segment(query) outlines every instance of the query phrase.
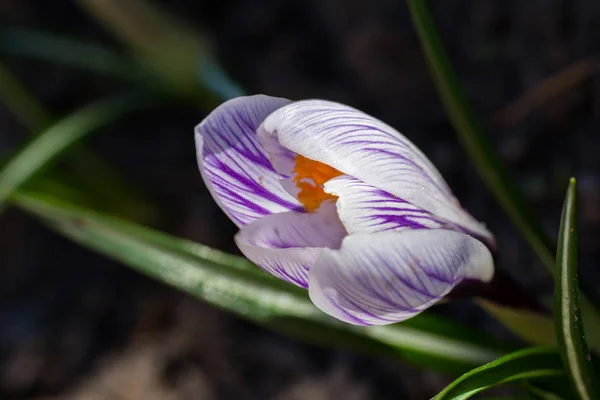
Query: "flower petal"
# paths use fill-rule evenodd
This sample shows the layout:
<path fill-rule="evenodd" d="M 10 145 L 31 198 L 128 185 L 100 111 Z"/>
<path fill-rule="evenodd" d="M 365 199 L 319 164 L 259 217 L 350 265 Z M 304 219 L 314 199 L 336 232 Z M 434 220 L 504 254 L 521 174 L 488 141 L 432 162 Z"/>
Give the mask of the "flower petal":
<path fill-rule="evenodd" d="M 270 113 L 289 103 L 289 100 L 261 95 L 255 96 L 239 97 L 226 102 L 215 109 L 196 127 L 195 134 L 198 163 L 203 178 L 211 193 L 224 211 L 240 227 L 265 215 L 293 210 L 302 210 L 300 203 L 282 188 L 280 183 L 281 175 L 276 172 L 270 162 L 266 152 L 259 143 L 256 136 L 256 129 Z"/>
<path fill-rule="evenodd" d="M 399 232 L 390 231 L 371 234 L 358 234 L 345 237 L 340 251 L 326 250 L 310 269 L 309 278 L 309 295 L 316 306 L 329 315 L 346 322 L 359 325 L 381 325 L 405 320 L 419 313 L 439 300 L 464 279 L 490 280 L 493 274 L 493 261 L 489 250 L 479 241 L 465 234 L 453 230 L 407 230 Z"/>
<path fill-rule="evenodd" d="M 416 206 L 448 221 L 462 226 L 469 231 L 493 241 L 493 236 L 478 222 L 462 209 L 438 171 L 422 152 L 400 133 L 388 125 L 362 112 L 348 106 L 323 100 L 306 100 L 288 104 L 274 112 L 265 119 L 263 127 L 266 132 L 277 136 L 280 143 L 292 151 L 314 160 L 324 163 L 344 173 L 396 196 Z"/>
<path fill-rule="evenodd" d="M 339 197 L 336 203 L 338 214 L 342 222 L 350 234 L 365 232 L 372 233 L 391 230 L 412 229 L 441 228 L 460 230 L 458 227 L 439 218 L 426 211 L 392 195 L 387 192 L 369 185 L 357 179 L 347 175 L 343 175 L 327 181 L 324 188 L 326 192 Z"/>
<path fill-rule="evenodd" d="M 243 227 L 235 237 L 236 243 L 244 255 L 263 269 L 279 278 L 302 287 L 307 288 L 308 270 L 325 248 L 338 249 L 343 239 L 347 234 L 337 215 L 333 204 L 324 204 L 320 209 L 313 213 L 288 212 L 266 216 Z"/>

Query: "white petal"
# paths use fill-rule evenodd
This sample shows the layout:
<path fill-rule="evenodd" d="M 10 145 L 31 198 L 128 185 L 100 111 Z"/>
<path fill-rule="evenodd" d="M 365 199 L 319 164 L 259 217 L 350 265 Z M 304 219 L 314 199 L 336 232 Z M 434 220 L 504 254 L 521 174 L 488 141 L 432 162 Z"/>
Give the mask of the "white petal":
<path fill-rule="evenodd" d="M 280 143 L 289 149 L 308 158 L 327 164 L 340 171 L 373 186 L 386 191 L 408 202 L 441 218 L 461 226 L 480 237 L 486 237 L 493 243 L 493 236 L 478 222 L 462 209 L 438 171 L 420 150 L 396 130 L 373 117 L 348 106 L 323 100 L 306 100 L 288 104 L 271 114 L 263 123 L 265 131 L 277 136 Z"/>
<path fill-rule="evenodd" d="M 295 158 L 297 154 L 294 152 L 281 145 L 277 137 L 265 131 L 262 123 L 257 129 L 257 138 L 259 142 L 268 154 L 272 165 L 277 172 L 284 177 L 292 177 L 295 165 Z"/>
<path fill-rule="evenodd" d="M 456 230 L 460 230 L 458 227 L 439 218 L 426 211 L 373 186 L 368 185 L 357 179 L 347 175 L 343 175 L 332 179 L 325 183 L 324 191 L 339 197 L 336 203 L 338 214 L 342 222 L 350 234 L 365 232 L 372 233 L 390 230 L 443 228 Z"/>
<path fill-rule="evenodd" d="M 329 315 L 346 322 L 359 325 L 383 325 L 408 319 L 434 304 L 464 279 L 490 280 L 493 274 L 493 261 L 489 250 L 479 241 L 465 234 L 454 231 L 421 229 L 396 232 L 390 231 L 371 234 L 358 234 L 345 237 L 340 251 L 326 250 L 310 269 L 309 278 L 309 294 L 315 305 Z"/>
<path fill-rule="evenodd" d="M 267 154 L 258 141 L 256 134 L 257 128 L 270 113 L 289 103 L 289 100 L 261 95 L 235 98 L 221 105 L 208 115 L 195 129 L 195 134 L 198 162 L 202 176 L 211 193 L 224 211 L 239 227 L 268 214 L 302 209 L 301 204 L 292 196 L 284 190 L 279 182 L 282 176 L 276 172 L 270 162 Z"/>
<path fill-rule="evenodd" d="M 336 249 L 340 247 L 342 240 L 347 234 L 336 213 L 333 204 L 325 204 L 314 213 L 308 213 L 288 212 L 266 216 L 243 227 L 235 237 L 236 243 L 244 255 L 266 271 L 284 280 L 302 287 L 307 288 L 307 276 L 309 268 L 320 255 L 325 248 Z"/>

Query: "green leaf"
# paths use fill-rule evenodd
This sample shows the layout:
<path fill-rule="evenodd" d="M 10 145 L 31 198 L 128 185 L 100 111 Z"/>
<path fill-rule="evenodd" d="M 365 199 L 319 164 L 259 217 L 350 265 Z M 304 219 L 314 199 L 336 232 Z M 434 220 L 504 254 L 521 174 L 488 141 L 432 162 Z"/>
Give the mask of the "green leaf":
<path fill-rule="evenodd" d="M 165 84 L 166 88 L 181 95 L 199 100 L 203 106 L 212 108 L 220 102 L 243 94 L 239 86 L 229 78 L 209 50 L 208 46 L 196 32 L 167 13 L 152 2 L 141 0 L 129 0 L 125 2 L 118 0 L 78 0 L 79 5 L 131 49 L 138 59 L 150 67 Z"/>
<path fill-rule="evenodd" d="M 463 88 L 447 54 L 429 11 L 425 0 L 407 0 L 415 28 L 429 64 L 436 85 L 451 122 L 454 127 L 463 146 L 481 176 L 502 207 L 550 273 L 555 276 L 555 260 L 552 243 L 542 229 L 539 221 L 534 217 L 534 213 L 527 207 L 517 186 L 513 183 L 501 162 L 498 154 L 485 132 L 482 121 L 478 118 Z M 597 306 L 582 295 L 581 303 L 589 335 L 595 339 L 591 346 L 600 351 L 600 312 Z"/>
<path fill-rule="evenodd" d="M 531 389 L 531 394 L 534 400 L 568 400 L 568 398 L 562 397 L 551 392 L 547 392 L 539 389 Z"/>
<path fill-rule="evenodd" d="M 66 149 L 85 136 L 114 120 L 124 113 L 148 105 L 147 101 L 136 94 L 129 94 L 108 99 L 84 108 L 61 120 L 36 137 L 19 152 L 12 157 L 0 171 L 0 207 L 11 193 L 38 173 Z"/>
<path fill-rule="evenodd" d="M 533 213 L 527 208 L 518 189 L 513 183 L 505 170 L 493 145 L 487 136 L 481 122 L 471 105 L 446 52 L 442 41 L 437 31 L 433 20 L 427 8 L 426 0 L 407 0 L 416 30 L 430 67 L 436 84 L 449 117 L 468 155 L 477 168 L 483 179 L 513 222 L 528 241 L 541 260 L 550 270 L 554 270 L 554 260 L 549 239 L 544 235 L 539 222 L 533 217 Z"/>
<path fill-rule="evenodd" d="M 530 348 L 512 353 L 466 373 L 446 387 L 443 391 L 433 398 L 433 400 L 464 400 L 484 390 L 500 384 L 531 378 L 554 376 L 560 376 L 563 372 L 560 358 L 555 350 L 539 348 Z"/>
<path fill-rule="evenodd" d="M 527 396 L 526 397 L 522 396 L 512 397 L 513 396 L 508 397 L 504 396 L 505 397 L 492 397 L 481 399 L 484 400 L 531 400 L 531 397 Z"/>
<path fill-rule="evenodd" d="M 100 44 L 81 39 L 33 29 L 28 27 L 0 26 L 0 52 L 5 54 L 21 56 L 60 64 L 71 67 L 140 82 L 140 68 L 133 61 L 113 50 Z"/>
<path fill-rule="evenodd" d="M 8 107 L 19 119 L 23 124 L 33 131 L 38 131 L 44 129 L 52 122 L 53 118 L 48 111 L 44 109 L 22 84 L 18 81 L 2 63 L 0 63 L 0 96 L 5 102 Z"/>
<path fill-rule="evenodd" d="M 136 188 L 96 154 L 81 143 L 76 150 L 67 154 L 66 157 L 74 173 L 79 175 L 80 182 L 104 209 L 110 209 L 121 215 L 125 215 L 137 221 L 150 222 L 154 220 L 157 214 L 154 208 L 146 201 L 145 197 Z M 22 123 L 31 129 L 32 136 L 42 135 L 48 130 L 55 118 L 35 98 L 19 81 L 14 75 L 0 63 L 0 97 L 13 113 L 18 116 Z M 0 213 L 3 208 L 3 197 L 0 193 Z M 149 102 L 144 99 L 139 102 L 140 108 Z M 59 151 L 54 153 L 53 158 L 63 154 Z M 1 162 L 0 167 L 1 172 L 5 163 Z M 103 119 L 98 119 L 98 123 L 103 124 Z M 89 133 L 95 129 L 90 126 Z M 127 106 L 131 111 L 136 108 Z M 124 113 L 117 113 L 116 117 Z M 95 107 L 90 105 L 87 109 Z"/>
<path fill-rule="evenodd" d="M 533 398 L 537 400 L 575 400 L 576 398 L 573 392 L 569 381 L 566 375 L 558 377 L 541 378 L 531 379 L 523 384 Z"/>
<path fill-rule="evenodd" d="M 491 315 L 514 333 L 531 344 L 552 347 L 557 346 L 556 336 L 553 319 L 547 316 L 527 310 L 510 308 L 478 297 L 475 301 L 485 310 Z"/>
<path fill-rule="evenodd" d="M 556 260 L 557 270 L 557 278 L 555 284 L 555 313 L 556 329 L 562 358 L 570 379 L 576 392 L 581 400 L 587 400 L 600 399 L 600 392 L 596 383 L 590 354 L 585 340 L 579 301 L 579 291 L 577 271 L 578 243 L 577 211 L 576 196 L 576 179 L 571 178 L 563 207 Z"/>
<path fill-rule="evenodd" d="M 342 323 L 322 313 L 312 304 L 305 291 L 266 274 L 245 259 L 227 254 L 137 225 L 70 205 L 46 194 L 37 194 L 20 191 L 12 196 L 11 200 L 21 207 L 39 217 L 55 230 L 79 243 L 127 265 L 142 273 L 187 292 L 212 304 L 267 327 L 316 343 L 352 348 L 371 354 L 396 358 L 442 371 L 461 372 L 496 358 L 507 349 L 507 345 L 430 314 L 424 313 L 400 324 L 377 327 L 360 327 Z"/>

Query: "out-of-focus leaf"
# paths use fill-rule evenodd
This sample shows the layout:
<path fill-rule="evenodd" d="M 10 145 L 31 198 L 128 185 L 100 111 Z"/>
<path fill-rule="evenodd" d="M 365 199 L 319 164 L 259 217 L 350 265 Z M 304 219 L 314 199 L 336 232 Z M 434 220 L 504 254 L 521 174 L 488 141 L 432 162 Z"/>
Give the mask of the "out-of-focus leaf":
<path fill-rule="evenodd" d="M 60 64 L 67 66 L 132 80 L 139 81 L 141 72 L 139 66 L 125 56 L 100 44 L 76 38 L 59 35 L 54 33 L 37 30 L 30 28 L 10 26 L 0 26 L 0 53 L 27 57 Z"/>
<path fill-rule="evenodd" d="M 577 219 L 576 184 L 575 179 L 571 177 L 563 207 L 556 260 L 557 270 L 557 278 L 555 284 L 555 312 L 556 328 L 561 356 L 567 372 L 575 391 L 581 400 L 587 400 L 600 399 L 600 393 L 596 381 L 590 355 L 584 335 L 582 320 L 579 303 L 579 291 L 577 270 L 578 254 L 578 232 Z"/>
<path fill-rule="evenodd" d="M 524 385 L 534 400 L 576 400 L 577 396 L 573 392 L 565 371 L 565 376 L 532 379 L 524 383 Z"/>
<path fill-rule="evenodd" d="M 556 393 L 549 392 L 535 388 L 533 388 L 530 393 L 533 400 L 568 400 L 565 398 L 560 396 L 555 394 Z"/>
<path fill-rule="evenodd" d="M 372 354 L 398 358 L 434 369 L 451 372 L 461 372 L 497 357 L 506 349 L 506 345 L 450 322 L 426 313 L 399 324 L 380 327 L 358 327 L 342 323 L 329 317 L 314 307 L 305 291 L 266 274 L 243 258 L 228 255 L 188 241 L 182 241 L 140 226 L 73 206 L 46 195 L 21 192 L 12 195 L 12 201 L 26 210 L 38 216 L 52 228 L 79 243 L 108 256 L 152 277 L 257 323 L 312 342 L 353 348 Z"/>
<path fill-rule="evenodd" d="M 534 400 L 528 395 L 523 395 L 519 396 L 507 396 L 493 397 L 489 397 L 481 398 L 481 400 Z"/>
<path fill-rule="evenodd" d="M 518 189 L 513 183 L 505 170 L 495 149 L 486 134 L 482 123 L 477 116 L 453 68 L 426 4 L 426 0 L 407 0 L 412 16 L 415 27 L 441 97 L 449 117 L 467 153 L 485 182 L 514 223 L 528 241 L 538 256 L 549 269 L 554 270 L 554 259 L 549 240 L 543 232 L 539 222 L 533 217 L 533 213 L 527 208 Z"/>
<path fill-rule="evenodd" d="M 137 94 L 128 94 L 109 99 L 84 108 L 59 121 L 37 136 L 20 151 L 15 154 L 4 166 L 0 171 L 0 206 L 5 202 L 7 197 L 17 188 L 45 167 L 59 155 L 78 140 L 112 121 L 124 113 L 129 111 L 147 106 L 148 102 Z"/>
<path fill-rule="evenodd" d="M 553 319 L 549 316 L 542 315 L 528 310 L 516 309 L 510 308 L 490 301 L 485 299 L 477 298 L 476 302 L 491 315 L 514 333 L 531 344 L 553 347 L 557 346 L 556 334 Z"/>
<path fill-rule="evenodd" d="M 96 154 L 81 143 L 76 150 L 66 154 L 74 172 L 79 175 L 81 185 L 102 204 L 103 208 L 112 210 L 120 215 L 125 215 L 134 220 L 148 223 L 153 221 L 156 217 L 157 213 L 142 194 L 129 182 Z M 0 63 L 0 96 L 2 100 L 9 108 L 30 129 L 34 137 L 46 133 L 55 118 L 28 91 L 11 72 Z M 149 103 L 147 99 L 140 97 L 139 108 Z M 0 189 L 0 213 L 3 208 L 2 189 Z M 0 163 L 0 170 L 2 172 L 7 161 L 3 159 Z M 54 153 L 53 158 L 63 154 L 59 151 Z M 67 133 L 63 136 L 66 138 L 75 132 Z M 100 124 L 104 123 L 101 118 L 97 120 Z M 131 111 L 137 108 L 127 106 Z M 90 132 L 94 130 L 93 126 L 89 126 Z M 115 117 L 124 113 L 118 113 Z M 60 135 L 59 131 L 56 135 Z"/>
<path fill-rule="evenodd" d="M 206 43 L 194 31 L 159 8 L 152 2 L 141 0 L 77 0 L 83 9 L 88 12 L 124 43 L 144 62 L 151 67 L 164 82 L 167 88 L 180 94 L 198 99 L 204 106 L 212 108 L 223 100 L 242 95 L 241 89 L 229 78 L 209 51 Z"/>
<path fill-rule="evenodd" d="M 53 119 L 49 112 L 42 107 L 37 101 L 19 81 L 15 79 L 8 69 L 0 62 L 0 97 L 4 100 L 8 107 L 19 119 L 23 124 L 33 131 L 38 131 L 43 129 L 49 125 Z"/>
<path fill-rule="evenodd" d="M 485 132 L 483 124 L 476 114 L 463 88 L 448 56 L 426 4 L 427 0 L 407 0 L 415 28 L 428 62 L 436 85 L 451 122 L 454 127 L 465 150 L 485 182 L 513 223 L 522 234 L 550 273 L 555 276 L 555 260 L 552 243 L 542 229 L 539 221 L 525 203 L 518 187 L 513 183 L 501 162 L 498 154 Z M 586 329 L 591 337 L 597 338 L 591 346 L 600 351 L 600 312 L 597 306 L 582 295 L 581 304 L 586 321 Z"/>
<path fill-rule="evenodd" d="M 512 353 L 466 373 L 446 387 L 443 391 L 433 398 L 433 400 L 464 400 L 484 390 L 494 386 L 509 382 L 540 377 L 557 376 L 564 374 L 560 358 L 555 350 L 536 348 L 530 348 Z"/>

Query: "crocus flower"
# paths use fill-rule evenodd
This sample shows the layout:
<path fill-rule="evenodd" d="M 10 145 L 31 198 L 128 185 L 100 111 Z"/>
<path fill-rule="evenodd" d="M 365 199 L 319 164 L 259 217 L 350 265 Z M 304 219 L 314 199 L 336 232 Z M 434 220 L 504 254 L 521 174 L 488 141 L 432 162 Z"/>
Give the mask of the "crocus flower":
<path fill-rule="evenodd" d="M 395 129 L 364 113 L 348 106 L 324 100 L 306 100 L 294 102 L 286 99 L 257 95 L 232 99 L 218 107 L 196 127 L 195 136 L 199 167 L 204 181 L 221 208 L 240 229 L 235 238 L 238 247 L 248 258 L 270 274 L 307 289 L 314 304 L 324 312 L 340 320 L 359 325 L 380 325 L 405 320 L 433 305 L 464 280 L 490 281 L 494 268 L 489 248 L 494 246 L 494 239 L 484 226 L 463 210 L 438 171 L 420 150 Z"/>

